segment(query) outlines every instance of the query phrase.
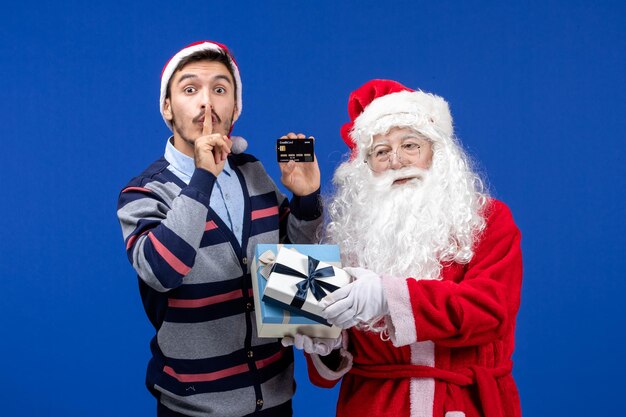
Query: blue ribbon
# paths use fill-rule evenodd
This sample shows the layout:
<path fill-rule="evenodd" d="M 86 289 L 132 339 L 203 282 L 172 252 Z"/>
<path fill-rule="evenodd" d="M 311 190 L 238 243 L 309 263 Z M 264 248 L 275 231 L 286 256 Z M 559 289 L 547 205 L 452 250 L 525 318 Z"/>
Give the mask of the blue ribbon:
<path fill-rule="evenodd" d="M 334 277 L 334 270 L 332 266 L 316 269 L 320 261 L 307 255 L 308 261 L 308 268 L 307 275 L 301 272 L 280 263 L 274 263 L 273 272 L 302 278 L 304 279 L 296 284 L 298 290 L 290 305 L 300 309 L 303 305 L 306 299 L 307 293 L 310 290 L 316 299 L 319 301 L 328 294 L 323 290 L 325 289 L 332 292 L 338 289 L 339 287 L 324 281 L 318 281 L 318 278 Z"/>

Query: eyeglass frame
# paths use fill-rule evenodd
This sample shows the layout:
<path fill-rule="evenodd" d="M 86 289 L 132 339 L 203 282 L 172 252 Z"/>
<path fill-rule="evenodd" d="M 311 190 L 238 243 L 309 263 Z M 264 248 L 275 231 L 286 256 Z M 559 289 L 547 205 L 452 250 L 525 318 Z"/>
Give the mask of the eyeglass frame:
<path fill-rule="evenodd" d="M 407 154 L 401 155 L 403 154 L 402 147 L 407 140 L 412 138 L 404 138 L 398 147 L 394 151 L 390 152 L 386 167 L 382 169 L 378 170 L 374 169 L 371 163 L 369 162 L 376 146 L 377 145 L 371 146 L 363 162 L 365 163 L 372 172 L 379 173 L 383 172 L 390 168 L 392 164 L 394 156 L 395 155 L 396 159 L 404 166 L 408 166 L 418 162 L 421 155 L 421 149 L 424 145 L 421 143 L 416 143 L 419 147 L 417 153 L 409 158 L 410 159 L 416 156 L 415 161 L 407 161 L 402 157 L 406 158 Z M 414 139 L 430 144 L 432 148 L 433 142 L 427 137 L 420 134 Z M 385 144 L 381 144 L 381 146 Z"/>

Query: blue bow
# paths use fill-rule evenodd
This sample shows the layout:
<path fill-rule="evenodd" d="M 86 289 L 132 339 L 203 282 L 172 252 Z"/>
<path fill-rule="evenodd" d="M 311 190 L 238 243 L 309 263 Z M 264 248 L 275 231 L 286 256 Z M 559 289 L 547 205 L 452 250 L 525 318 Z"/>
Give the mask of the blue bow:
<path fill-rule="evenodd" d="M 319 301 L 328 294 L 323 290 L 325 289 L 332 292 L 338 289 L 339 287 L 324 281 L 319 281 L 318 278 L 334 277 L 334 270 L 332 266 L 316 269 L 320 261 L 307 255 L 308 261 L 308 275 L 287 266 L 278 263 L 274 264 L 273 272 L 293 276 L 300 277 L 304 279 L 296 284 L 298 290 L 290 305 L 300 309 L 306 300 L 307 293 L 310 289 L 316 299 Z"/>

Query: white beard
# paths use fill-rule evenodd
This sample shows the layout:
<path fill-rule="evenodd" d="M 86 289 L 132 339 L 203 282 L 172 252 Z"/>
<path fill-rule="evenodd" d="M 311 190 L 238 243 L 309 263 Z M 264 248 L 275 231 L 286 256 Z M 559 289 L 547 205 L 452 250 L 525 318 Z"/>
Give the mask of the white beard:
<path fill-rule="evenodd" d="M 327 228 L 328 240 L 340 246 L 344 266 L 358 266 L 367 268 L 381 275 L 422 279 L 440 279 L 441 263 L 450 262 L 468 263 L 473 255 L 472 248 L 477 237 L 484 227 L 484 220 L 480 212 L 486 200 L 485 195 L 475 190 L 477 176 L 470 171 L 450 172 L 450 165 L 457 166 L 461 164 L 433 164 L 430 170 L 424 171 L 417 168 L 404 168 L 400 170 L 389 170 L 375 177 L 360 160 L 343 163 L 334 176 L 337 192 L 329 206 L 330 223 Z M 421 179 L 414 179 L 404 184 L 393 185 L 394 179 L 405 177 L 412 174 L 419 175 Z"/>

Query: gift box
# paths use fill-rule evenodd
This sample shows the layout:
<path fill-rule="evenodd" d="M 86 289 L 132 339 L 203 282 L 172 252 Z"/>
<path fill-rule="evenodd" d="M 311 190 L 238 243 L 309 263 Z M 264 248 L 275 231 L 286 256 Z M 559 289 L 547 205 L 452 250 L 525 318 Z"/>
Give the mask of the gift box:
<path fill-rule="evenodd" d="M 318 303 L 325 295 L 350 282 L 351 278 L 346 272 L 340 269 L 341 264 L 338 246 L 334 245 L 258 244 L 251 269 L 257 329 L 259 337 L 275 337 L 292 336 L 298 332 L 313 337 L 336 338 L 342 330 L 335 326 L 331 326 L 319 315 L 321 311 Z"/>

